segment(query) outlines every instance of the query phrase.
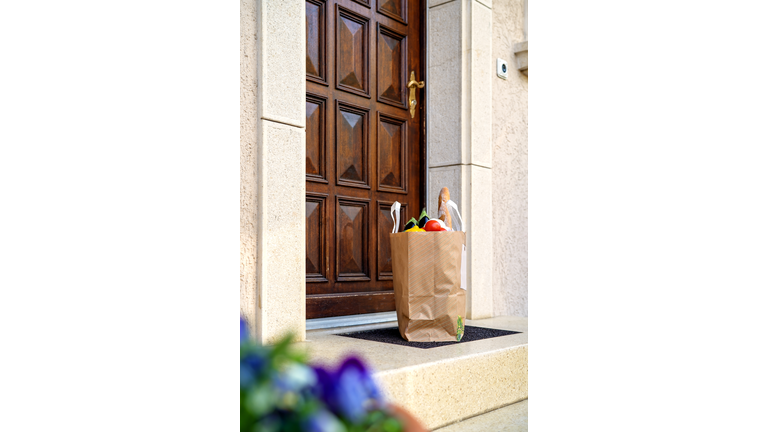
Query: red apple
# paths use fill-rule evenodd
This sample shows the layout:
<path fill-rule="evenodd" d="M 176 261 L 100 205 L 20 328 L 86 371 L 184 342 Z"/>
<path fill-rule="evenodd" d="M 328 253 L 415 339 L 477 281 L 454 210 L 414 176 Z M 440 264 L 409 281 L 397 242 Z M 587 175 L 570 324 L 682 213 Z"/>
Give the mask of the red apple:
<path fill-rule="evenodd" d="M 430 220 L 425 224 L 424 229 L 426 231 L 446 231 L 440 224 L 437 220 Z"/>

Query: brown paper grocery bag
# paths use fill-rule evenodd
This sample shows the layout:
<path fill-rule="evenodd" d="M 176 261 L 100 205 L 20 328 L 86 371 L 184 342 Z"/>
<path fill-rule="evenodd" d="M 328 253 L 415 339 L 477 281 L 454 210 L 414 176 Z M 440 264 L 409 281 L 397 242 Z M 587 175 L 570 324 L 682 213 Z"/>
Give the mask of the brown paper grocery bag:
<path fill-rule="evenodd" d="M 406 232 L 390 234 L 395 302 L 400 334 L 405 340 L 422 342 L 455 341 L 460 340 L 463 333 L 463 321 L 465 317 L 466 290 L 461 288 L 462 270 L 462 253 L 465 246 L 465 234 L 462 230 L 448 232 Z"/>

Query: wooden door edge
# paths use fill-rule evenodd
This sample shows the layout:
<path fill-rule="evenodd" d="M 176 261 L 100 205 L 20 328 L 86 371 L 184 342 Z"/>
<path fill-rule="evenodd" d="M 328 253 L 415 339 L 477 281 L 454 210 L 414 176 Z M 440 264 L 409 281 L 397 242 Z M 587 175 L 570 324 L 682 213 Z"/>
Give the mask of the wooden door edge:
<path fill-rule="evenodd" d="M 421 147 L 421 156 L 420 169 L 422 176 L 422 187 L 419 208 L 427 208 L 428 188 L 428 172 L 427 149 L 427 110 L 429 102 L 427 98 L 427 90 L 424 91 L 421 125 L 422 130 L 420 143 Z M 427 26 L 426 22 L 427 18 L 427 0 L 419 0 L 421 12 L 420 33 L 420 76 L 428 78 L 426 73 L 427 55 L 427 46 L 426 42 L 427 38 Z M 427 82 L 428 86 L 432 84 Z"/>

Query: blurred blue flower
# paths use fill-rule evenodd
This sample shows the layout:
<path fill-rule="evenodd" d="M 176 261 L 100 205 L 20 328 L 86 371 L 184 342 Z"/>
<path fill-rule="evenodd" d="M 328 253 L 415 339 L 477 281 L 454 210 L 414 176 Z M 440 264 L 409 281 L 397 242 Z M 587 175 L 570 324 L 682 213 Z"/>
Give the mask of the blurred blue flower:
<path fill-rule="evenodd" d="M 248 339 L 249 335 L 246 321 L 241 316 L 240 319 L 240 342 L 241 344 Z"/>
<path fill-rule="evenodd" d="M 267 358 L 259 352 L 252 352 L 243 357 L 240 362 L 240 380 L 241 388 L 247 387 L 253 383 L 261 374 L 264 370 L 267 363 Z"/>
<path fill-rule="evenodd" d="M 306 432 L 345 432 L 346 429 L 342 423 L 332 414 L 326 410 L 322 409 L 312 414 L 309 418 L 304 421 L 302 425 L 302 430 Z"/>
<path fill-rule="evenodd" d="M 358 358 L 348 357 L 336 371 L 332 372 L 320 367 L 315 368 L 319 386 L 318 393 L 329 408 L 337 414 L 344 417 L 353 422 L 358 422 L 363 418 L 369 409 L 377 407 L 383 400 L 380 392 L 370 372 Z"/>
<path fill-rule="evenodd" d="M 281 372 L 273 377 L 272 384 L 275 391 L 275 397 L 280 407 L 284 409 L 289 409 L 308 397 L 312 396 L 311 392 L 306 390 L 311 389 L 316 383 L 317 379 L 314 371 L 310 368 L 303 364 L 295 363 L 289 365 Z"/>
<path fill-rule="evenodd" d="M 317 377 L 314 370 L 302 364 L 295 363 L 288 365 L 282 373 L 275 378 L 275 387 L 282 392 L 298 392 L 306 387 L 315 385 L 317 381 Z"/>
<path fill-rule="evenodd" d="M 240 367 L 240 384 L 241 388 L 246 388 L 250 386 L 255 380 L 255 375 L 251 368 L 241 362 Z"/>

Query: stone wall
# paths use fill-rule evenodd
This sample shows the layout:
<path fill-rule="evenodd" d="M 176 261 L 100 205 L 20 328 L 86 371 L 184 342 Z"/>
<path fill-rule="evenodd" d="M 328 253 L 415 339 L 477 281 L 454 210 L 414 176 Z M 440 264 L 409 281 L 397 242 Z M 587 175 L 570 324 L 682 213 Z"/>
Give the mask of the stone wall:
<path fill-rule="evenodd" d="M 452 200 L 456 202 L 460 210 L 467 234 L 467 319 L 479 319 L 493 317 L 492 294 L 493 226 L 488 223 L 492 214 L 492 198 L 488 191 L 492 188 L 492 114 L 492 14 L 491 2 L 487 0 L 441 0 L 430 2 L 428 10 L 427 73 L 427 103 L 428 187 L 427 208 L 430 215 L 437 215 L 437 198 L 441 187 L 449 187 Z"/>
<path fill-rule="evenodd" d="M 305 0 L 241 0 L 241 229 L 240 314 L 244 316 L 257 340 L 262 343 L 274 343 L 290 332 L 297 341 L 305 338 L 305 101 Z"/>
<path fill-rule="evenodd" d="M 256 168 L 258 123 L 257 108 L 257 84 L 256 75 L 257 71 L 256 40 L 256 0 L 241 0 L 240 7 L 240 116 L 240 143 L 241 147 L 240 162 L 240 312 L 249 324 L 251 335 L 256 333 L 255 322 L 257 299 L 257 282 L 256 265 L 258 241 L 257 234 L 257 223 Z"/>
<path fill-rule="evenodd" d="M 493 297 L 494 315 L 505 315 L 528 316 L 528 77 L 515 69 L 514 44 L 524 41 L 527 37 L 524 33 L 524 0 L 494 0 L 493 5 L 493 62 L 498 58 L 506 59 L 510 67 L 507 81 L 493 75 L 493 230 L 494 234 Z"/>

